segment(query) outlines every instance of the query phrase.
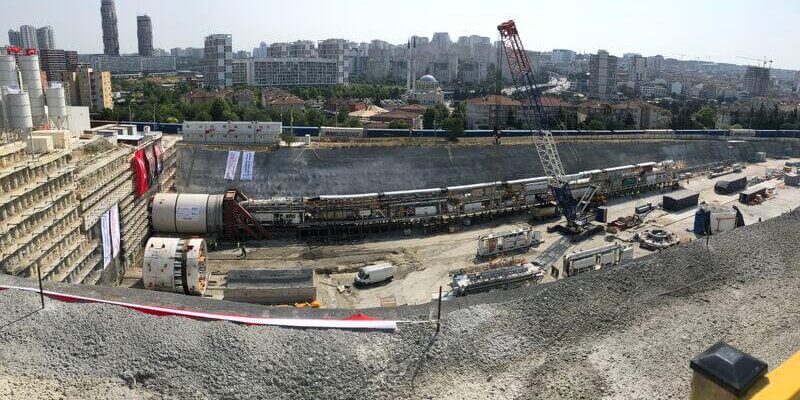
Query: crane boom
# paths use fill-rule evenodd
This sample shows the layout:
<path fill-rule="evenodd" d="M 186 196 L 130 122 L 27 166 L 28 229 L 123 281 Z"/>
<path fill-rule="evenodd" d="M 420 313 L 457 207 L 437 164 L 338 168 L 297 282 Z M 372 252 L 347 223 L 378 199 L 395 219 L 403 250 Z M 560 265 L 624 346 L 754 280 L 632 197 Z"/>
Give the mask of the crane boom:
<path fill-rule="evenodd" d="M 501 36 L 504 53 L 507 59 L 513 82 L 516 89 L 524 92 L 525 96 L 522 111 L 527 123 L 534 124 L 533 128 L 537 131 L 533 136 L 536 148 L 546 175 L 549 179 L 551 186 L 562 186 L 566 181 L 564 169 L 555 144 L 550 128 L 550 117 L 543 108 L 539 94 L 536 88 L 532 65 L 521 41 L 514 20 L 500 24 L 498 28 Z"/>
<path fill-rule="evenodd" d="M 545 110 L 542 104 L 540 96 L 535 84 L 535 77 L 530 60 L 524 48 L 514 21 L 510 20 L 497 26 L 500 33 L 504 50 L 515 89 L 523 92 L 523 104 L 520 110 L 524 121 L 532 126 L 531 132 L 537 152 L 548 180 L 549 187 L 558 207 L 567 220 L 568 225 L 572 231 L 580 231 L 585 224 L 583 220 L 584 213 L 597 189 L 593 186 L 578 201 L 573 196 L 550 128 L 552 118 Z"/>

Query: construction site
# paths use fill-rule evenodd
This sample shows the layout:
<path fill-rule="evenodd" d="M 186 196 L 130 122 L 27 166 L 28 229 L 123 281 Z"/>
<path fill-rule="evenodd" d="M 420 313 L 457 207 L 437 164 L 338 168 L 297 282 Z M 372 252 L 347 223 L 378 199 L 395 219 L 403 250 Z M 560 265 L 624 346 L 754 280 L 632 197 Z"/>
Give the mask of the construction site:
<path fill-rule="evenodd" d="M 498 26 L 516 86 L 523 90 L 535 129 L 501 144 L 479 137 L 451 141 L 436 138 L 331 140 L 307 135 L 295 144 L 280 140 L 285 127 L 273 122 L 184 122 L 181 134 L 166 134 L 132 124 L 105 124 L 87 128 L 69 116 L 61 86 L 41 82 L 36 53 L 0 55 L 0 95 L 3 129 L 0 139 L 0 277 L 0 398 L 543 398 L 684 398 L 718 381 L 694 357 L 721 340 L 766 363 L 741 392 L 763 390 L 767 364 L 774 383 L 790 368 L 799 370 L 796 289 L 800 280 L 800 256 L 797 249 L 800 197 L 800 131 L 699 131 L 551 132 L 514 22 Z"/>

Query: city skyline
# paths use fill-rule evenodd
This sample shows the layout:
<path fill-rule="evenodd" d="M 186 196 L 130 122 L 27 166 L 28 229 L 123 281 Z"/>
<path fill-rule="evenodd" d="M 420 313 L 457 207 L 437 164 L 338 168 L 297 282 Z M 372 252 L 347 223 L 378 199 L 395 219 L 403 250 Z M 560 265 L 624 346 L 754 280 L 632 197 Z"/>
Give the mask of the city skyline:
<path fill-rule="evenodd" d="M 594 53 L 600 48 L 616 55 L 631 52 L 688 60 L 698 59 L 746 65 L 756 63 L 739 56 L 774 59 L 773 68 L 800 69 L 800 56 L 776 37 L 796 37 L 800 30 L 790 19 L 800 11 L 800 4 L 788 4 L 776 0 L 761 2 L 752 1 L 710 2 L 699 3 L 682 0 L 670 3 L 668 8 L 654 10 L 652 6 L 629 0 L 615 2 L 614 7 L 594 2 L 573 0 L 554 4 L 538 4 L 516 1 L 488 5 L 477 1 L 464 1 L 457 4 L 408 1 L 391 12 L 377 12 L 354 0 L 329 3 L 311 0 L 299 0 L 290 4 L 242 0 L 218 1 L 189 1 L 117 0 L 116 5 L 121 53 L 137 53 L 136 16 L 146 14 L 152 18 L 153 47 L 169 50 L 174 47 L 202 47 L 204 37 L 212 33 L 231 33 L 235 50 L 251 50 L 262 41 L 269 43 L 309 39 L 341 38 L 361 42 L 379 39 L 395 44 L 402 44 L 412 35 L 431 37 L 434 32 L 448 32 L 454 41 L 459 36 L 476 34 L 496 40 L 495 25 L 507 19 L 516 19 L 529 50 L 571 49 L 583 53 Z M 18 29 L 20 25 L 52 26 L 59 36 L 59 47 L 78 50 L 82 54 L 103 53 L 100 8 L 100 1 L 71 1 L 36 0 L 9 4 L 0 19 L 0 29 Z M 285 18 L 297 9 L 310 10 L 300 17 Z M 390 23 L 398 24 L 397 28 L 387 29 Z"/>

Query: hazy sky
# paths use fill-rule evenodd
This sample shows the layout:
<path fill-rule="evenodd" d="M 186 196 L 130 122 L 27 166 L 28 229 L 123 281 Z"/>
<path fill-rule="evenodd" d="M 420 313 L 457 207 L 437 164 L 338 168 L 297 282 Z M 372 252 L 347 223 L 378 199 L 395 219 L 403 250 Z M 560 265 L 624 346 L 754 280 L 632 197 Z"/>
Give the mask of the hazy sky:
<path fill-rule="evenodd" d="M 526 48 L 533 50 L 565 48 L 586 52 L 606 49 L 613 53 L 636 52 L 646 55 L 662 54 L 666 57 L 720 61 L 747 64 L 752 62 L 737 57 L 769 57 L 777 68 L 800 69 L 800 51 L 795 50 L 800 39 L 800 0 L 563 0 L 553 1 L 525 0 L 467 0 L 445 1 L 423 0 L 116 0 L 121 52 L 136 53 L 136 15 L 147 13 L 153 20 L 154 46 L 168 49 L 174 47 L 202 47 L 204 36 L 210 33 L 232 33 L 234 49 L 252 49 L 261 41 L 271 42 L 304 39 L 344 38 L 356 41 L 382 39 L 395 43 L 404 43 L 410 35 L 431 36 L 433 32 L 448 31 L 454 41 L 459 35 L 477 34 L 497 39 L 496 24 L 508 19 L 516 19 Z M 3 5 L 0 15 L 1 43 L 7 42 L 6 30 L 24 24 L 54 26 L 57 47 L 77 50 L 81 53 L 102 52 L 100 0 L 0 0 Z"/>

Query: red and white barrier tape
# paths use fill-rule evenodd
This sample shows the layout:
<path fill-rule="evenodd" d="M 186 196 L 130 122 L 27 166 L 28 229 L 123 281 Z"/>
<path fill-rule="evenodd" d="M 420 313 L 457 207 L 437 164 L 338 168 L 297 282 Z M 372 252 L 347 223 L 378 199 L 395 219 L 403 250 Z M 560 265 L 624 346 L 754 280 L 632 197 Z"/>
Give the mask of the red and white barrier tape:
<path fill-rule="evenodd" d="M 88 302 L 117 305 L 155 316 L 179 316 L 196 319 L 227 321 L 251 325 L 263 325 L 302 328 L 337 329 L 370 330 L 395 331 L 397 327 L 397 321 L 375 319 L 358 314 L 350 319 L 318 319 L 296 318 L 274 318 L 256 317 L 211 313 L 145 305 L 73 295 L 44 290 L 44 295 L 57 300 L 68 302 Z M 21 287 L 0 285 L 0 290 L 9 289 L 21 290 L 35 293 L 39 293 L 38 288 Z"/>

